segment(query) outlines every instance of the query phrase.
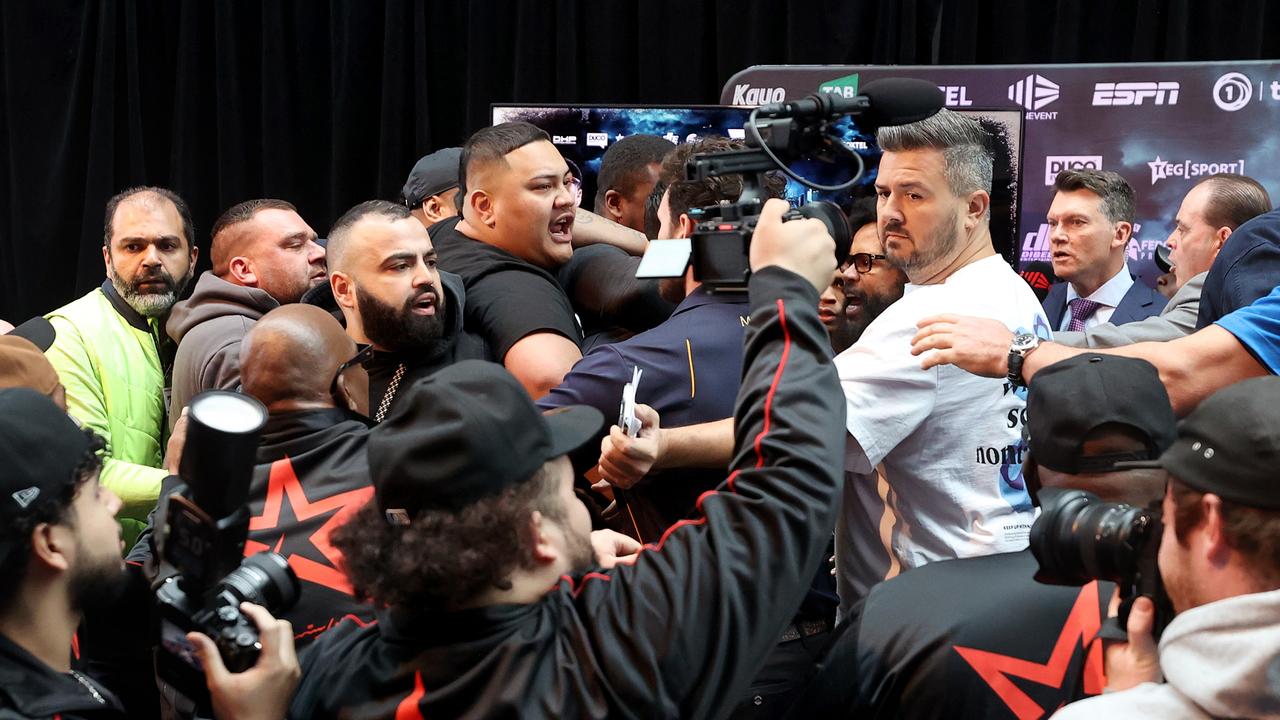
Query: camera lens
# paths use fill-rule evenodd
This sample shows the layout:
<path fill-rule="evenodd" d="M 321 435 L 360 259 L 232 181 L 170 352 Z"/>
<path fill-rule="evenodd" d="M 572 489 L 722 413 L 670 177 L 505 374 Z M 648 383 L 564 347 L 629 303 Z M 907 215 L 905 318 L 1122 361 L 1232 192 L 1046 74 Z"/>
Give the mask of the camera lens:
<path fill-rule="evenodd" d="M 223 579 L 221 585 L 241 600 L 261 605 L 274 614 L 290 608 L 295 604 L 300 592 L 300 586 L 296 576 L 284 558 L 274 552 L 260 552 L 246 559 L 238 568 Z"/>
<path fill-rule="evenodd" d="M 1031 529 L 1030 546 L 1041 568 L 1036 579 L 1050 584 L 1081 585 L 1096 579 L 1120 582 L 1134 574 L 1143 551 L 1150 542 L 1158 541 L 1159 523 L 1155 516 L 1147 510 L 1124 504 L 1106 503 L 1090 493 L 1076 490 L 1064 492 L 1051 505 L 1046 507 Z"/>

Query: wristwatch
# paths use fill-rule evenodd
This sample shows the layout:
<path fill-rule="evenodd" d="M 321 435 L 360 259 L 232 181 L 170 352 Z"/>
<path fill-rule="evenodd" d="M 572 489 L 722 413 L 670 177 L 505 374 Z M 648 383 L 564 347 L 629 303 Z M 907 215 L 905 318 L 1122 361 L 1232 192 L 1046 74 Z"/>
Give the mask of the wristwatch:
<path fill-rule="evenodd" d="M 1019 333 L 1014 336 L 1009 352 L 1007 363 L 1007 378 L 1014 387 L 1026 387 L 1022 372 L 1025 357 L 1037 347 L 1041 342 L 1039 337 L 1032 333 Z"/>

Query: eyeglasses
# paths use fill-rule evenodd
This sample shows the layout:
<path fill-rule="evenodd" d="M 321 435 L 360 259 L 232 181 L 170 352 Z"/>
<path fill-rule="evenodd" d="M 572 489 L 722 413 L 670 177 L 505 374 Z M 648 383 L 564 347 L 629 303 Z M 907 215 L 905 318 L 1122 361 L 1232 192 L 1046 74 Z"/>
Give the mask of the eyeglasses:
<path fill-rule="evenodd" d="M 331 394 L 336 395 L 338 391 L 338 380 L 345 371 L 353 366 L 367 362 L 373 356 L 373 346 L 370 344 L 357 344 L 357 351 L 354 356 L 339 366 L 336 371 L 332 380 L 330 390 Z"/>
<path fill-rule="evenodd" d="M 883 254 L 860 253 L 856 253 L 848 256 L 845 263 L 842 265 L 842 269 L 846 269 L 851 266 L 859 273 L 866 273 L 870 272 L 875 261 L 887 260 L 887 256 Z"/>

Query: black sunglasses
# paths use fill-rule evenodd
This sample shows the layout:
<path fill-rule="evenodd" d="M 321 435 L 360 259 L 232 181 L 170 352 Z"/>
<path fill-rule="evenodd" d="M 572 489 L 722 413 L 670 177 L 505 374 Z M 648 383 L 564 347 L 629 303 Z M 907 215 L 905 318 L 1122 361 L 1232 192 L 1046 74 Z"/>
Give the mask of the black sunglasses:
<path fill-rule="evenodd" d="M 883 254 L 859 253 L 848 255 L 848 257 L 841 269 L 846 269 L 851 266 L 859 273 L 866 273 L 870 272 L 875 261 L 887 260 L 887 256 Z"/>
<path fill-rule="evenodd" d="M 339 366 L 336 371 L 332 380 L 330 390 L 331 394 L 336 395 L 338 391 L 338 380 L 345 371 L 353 366 L 367 362 L 373 356 L 373 346 L 370 344 L 357 344 L 357 351 L 354 356 Z"/>

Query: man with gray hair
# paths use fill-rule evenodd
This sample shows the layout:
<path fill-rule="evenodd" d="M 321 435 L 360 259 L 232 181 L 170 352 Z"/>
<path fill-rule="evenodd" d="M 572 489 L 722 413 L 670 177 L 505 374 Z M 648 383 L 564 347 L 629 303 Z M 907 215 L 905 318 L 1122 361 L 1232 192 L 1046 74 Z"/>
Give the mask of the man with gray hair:
<path fill-rule="evenodd" d="M 881 128 L 876 139 L 884 152 L 876 181 L 878 229 L 889 261 L 908 276 L 904 294 L 867 327 L 859 341 L 835 359 L 846 399 L 848 440 L 843 507 L 836 531 L 836 566 L 842 610 L 846 610 L 874 584 L 907 569 L 938 560 L 1015 551 L 1025 547 L 1034 511 L 1021 476 L 1025 390 L 1014 391 L 1007 383 L 952 370 L 922 370 L 919 359 L 911 355 L 911 341 L 920 318 L 965 307 L 967 313 L 994 319 L 1016 331 L 1049 336 L 1049 323 L 1030 288 L 993 249 L 989 227 L 993 139 L 978 122 L 945 110 L 930 118 L 907 125 Z"/>
<path fill-rule="evenodd" d="M 1126 264 L 1127 247 L 1132 235 L 1135 210 L 1133 188 L 1116 172 L 1093 170 L 1064 170 L 1055 177 L 1055 195 L 1047 216 L 1054 272 L 1062 281 L 1050 287 L 1043 305 L 1054 330 L 1080 332 L 1104 323 L 1119 325 L 1159 314 L 1167 303 L 1158 292 L 1142 283 L 1135 283 Z"/>

